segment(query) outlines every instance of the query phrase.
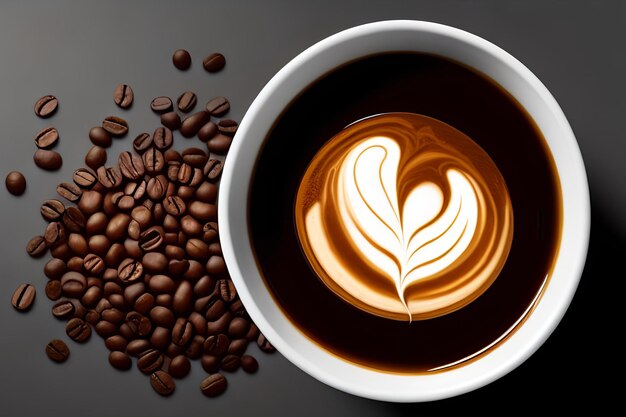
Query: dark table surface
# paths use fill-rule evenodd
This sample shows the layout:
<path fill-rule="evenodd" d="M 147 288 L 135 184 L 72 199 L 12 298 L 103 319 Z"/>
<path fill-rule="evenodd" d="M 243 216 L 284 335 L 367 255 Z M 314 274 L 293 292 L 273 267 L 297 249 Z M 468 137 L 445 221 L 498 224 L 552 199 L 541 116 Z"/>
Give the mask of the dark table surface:
<path fill-rule="evenodd" d="M 606 378 L 623 368 L 616 339 L 624 325 L 618 325 L 617 296 L 621 285 L 626 234 L 625 138 L 623 124 L 626 113 L 626 1 L 356 1 L 157 1 L 3 1 L 0 5 L 0 173 L 20 169 L 28 179 L 26 195 L 16 199 L 2 189 L 0 246 L 0 416 L 113 416 L 242 415 L 355 416 L 446 415 L 456 412 L 497 412 L 562 410 L 584 406 L 607 407 L 614 401 L 614 389 Z M 154 393 L 145 377 L 136 371 L 121 373 L 108 366 L 106 348 L 97 336 L 84 346 L 71 345 L 72 357 L 61 366 L 50 362 L 42 351 L 49 338 L 65 337 L 63 324 L 50 316 L 42 268 L 44 260 L 31 260 L 23 248 L 30 237 L 41 233 L 44 223 L 38 212 L 41 201 L 54 196 L 55 184 L 69 179 L 90 146 L 86 132 L 108 114 L 122 114 L 112 101 L 113 90 L 120 81 L 132 85 L 136 95 L 134 107 L 123 114 L 131 124 L 131 135 L 157 127 L 159 121 L 147 108 L 155 95 L 177 96 L 186 89 L 197 91 L 201 103 L 218 94 L 232 99 L 231 116 L 239 121 L 254 98 L 275 72 L 306 47 L 340 30 L 366 22 L 398 18 L 436 21 L 468 30 L 499 45 L 522 61 L 543 81 L 561 105 L 578 138 L 588 172 L 592 201 L 592 228 L 590 250 L 581 285 L 562 323 L 543 347 L 515 371 L 482 389 L 448 400 L 419 404 L 390 404 L 358 398 L 326 386 L 303 373 L 279 354 L 265 355 L 253 348 L 262 368 L 254 377 L 241 372 L 231 376 L 227 394 L 213 401 L 202 396 L 197 387 L 204 373 L 196 362 L 190 376 L 179 383 L 174 397 L 162 398 Z M 64 166 L 58 173 L 43 173 L 32 163 L 34 133 L 51 123 L 60 130 Z M 23 315 L 10 308 L 10 295 L 20 282 L 34 282 L 39 294 L 33 310 Z M 37 119 L 31 111 L 36 98 L 48 93 L 56 95 L 61 103 L 58 113 L 50 120 Z M 222 51 L 229 61 L 225 70 L 217 75 L 206 74 L 199 62 L 212 51 Z M 187 48 L 195 59 L 190 71 L 178 72 L 171 64 L 171 53 L 178 48 Z M 130 139 L 116 142 L 109 154 L 114 155 L 130 146 Z"/>

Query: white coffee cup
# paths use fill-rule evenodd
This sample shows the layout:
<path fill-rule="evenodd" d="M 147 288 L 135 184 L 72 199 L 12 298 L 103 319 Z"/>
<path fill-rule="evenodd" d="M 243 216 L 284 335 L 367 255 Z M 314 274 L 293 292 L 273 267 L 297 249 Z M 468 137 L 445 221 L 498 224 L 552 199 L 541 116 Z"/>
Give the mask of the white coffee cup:
<path fill-rule="evenodd" d="M 544 85 L 521 63 L 502 49 L 473 34 L 441 24 L 419 21 L 396 20 L 371 23 L 345 30 L 320 41 L 297 56 L 272 78 L 253 102 L 240 125 L 224 168 L 219 196 L 219 215 L 221 243 L 227 265 L 238 292 L 251 317 L 268 339 L 292 363 L 319 380 L 340 390 L 371 399 L 401 402 L 429 401 L 458 395 L 481 387 L 508 373 L 533 354 L 548 337 L 562 318 L 575 292 L 585 263 L 590 229 L 590 201 L 585 168 L 575 137 L 560 107 Z M 248 223 L 248 196 L 256 160 L 264 141 L 277 118 L 294 97 L 317 78 L 342 64 L 364 56 L 387 51 L 411 51 L 436 54 L 465 64 L 489 76 L 515 97 L 531 116 L 545 137 L 557 167 L 562 195 L 562 228 L 561 241 L 552 275 L 533 308 L 516 330 L 487 353 L 466 365 L 433 374 L 405 375 L 380 372 L 358 366 L 334 356 L 304 336 L 283 313 L 272 297 L 260 274 L 252 249 Z"/>

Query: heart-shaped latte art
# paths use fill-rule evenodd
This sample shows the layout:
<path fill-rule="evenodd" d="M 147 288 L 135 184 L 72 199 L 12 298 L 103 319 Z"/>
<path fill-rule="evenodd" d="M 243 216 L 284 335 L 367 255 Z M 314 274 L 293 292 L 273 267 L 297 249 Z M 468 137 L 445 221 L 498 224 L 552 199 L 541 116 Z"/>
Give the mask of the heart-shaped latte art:
<path fill-rule="evenodd" d="M 388 318 L 405 320 L 424 319 L 448 313 L 467 304 L 484 292 L 495 279 L 505 262 L 512 240 L 512 207 L 505 183 L 497 167 L 485 152 L 467 136 L 440 121 L 415 114 L 400 113 L 377 116 L 351 125 L 324 145 L 313 160 L 302 180 L 296 203 L 296 226 L 305 255 L 321 280 L 338 295 L 358 308 Z"/>

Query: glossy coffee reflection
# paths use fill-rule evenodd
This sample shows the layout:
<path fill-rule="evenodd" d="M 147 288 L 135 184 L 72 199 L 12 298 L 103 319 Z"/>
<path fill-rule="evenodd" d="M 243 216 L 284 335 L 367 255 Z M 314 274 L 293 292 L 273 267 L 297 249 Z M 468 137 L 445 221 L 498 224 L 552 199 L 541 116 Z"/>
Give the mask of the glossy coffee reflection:
<path fill-rule="evenodd" d="M 327 142 L 316 154 L 307 169 L 299 187 L 295 207 L 295 217 L 299 240 L 307 259 L 321 280 L 340 297 L 364 311 L 391 319 L 411 321 L 439 316 L 463 307 L 482 294 L 497 277 L 507 257 L 513 237 L 513 218 L 512 205 L 504 179 L 494 162 L 471 138 L 441 121 L 414 113 L 389 113 L 364 119 L 348 126 Z"/>

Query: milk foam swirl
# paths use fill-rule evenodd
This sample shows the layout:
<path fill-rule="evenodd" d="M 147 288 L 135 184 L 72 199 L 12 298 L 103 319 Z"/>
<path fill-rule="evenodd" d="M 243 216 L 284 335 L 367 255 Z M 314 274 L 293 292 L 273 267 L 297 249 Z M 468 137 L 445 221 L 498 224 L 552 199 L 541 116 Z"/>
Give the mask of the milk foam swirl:
<path fill-rule="evenodd" d="M 471 139 L 445 123 L 424 116 L 407 113 L 393 113 L 368 118 L 351 125 L 327 142 L 313 159 L 300 184 L 295 207 L 296 228 L 305 255 L 318 276 L 336 294 L 355 306 L 376 315 L 398 320 L 416 320 L 439 316 L 463 307 L 484 292 L 496 278 L 504 264 L 512 242 L 513 228 L 512 206 L 503 177 L 490 157 Z"/>

